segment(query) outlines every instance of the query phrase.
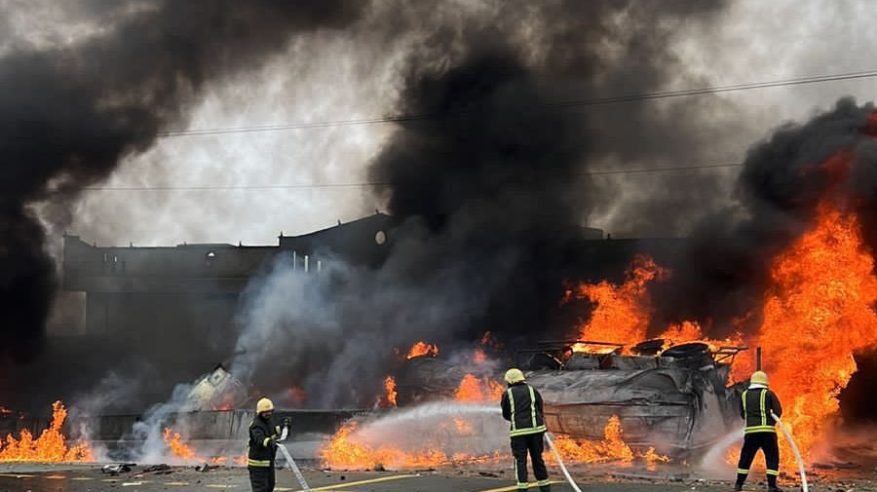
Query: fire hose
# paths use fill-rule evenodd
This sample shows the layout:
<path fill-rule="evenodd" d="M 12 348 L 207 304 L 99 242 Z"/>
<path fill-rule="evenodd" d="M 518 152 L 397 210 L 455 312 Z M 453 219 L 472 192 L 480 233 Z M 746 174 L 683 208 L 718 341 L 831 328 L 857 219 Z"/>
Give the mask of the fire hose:
<path fill-rule="evenodd" d="M 288 466 L 292 471 L 296 477 L 302 488 L 303 492 L 310 492 L 311 490 L 308 485 L 303 475 L 295 462 L 292 458 L 285 445 L 278 443 L 277 445 L 284 457 Z"/>
<path fill-rule="evenodd" d="M 799 467 L 799 471 L 802 483 L 802 488 L 803 492 L 809 492 L 804 463 L 803 459 L 797 446 L 794 440 L 790 430 L 772 410 L 771 415 L 777 423 L 791 447 Z"/>
<path fill-rule="evenodd" d="M 545 432 L 544 436 L 558 464 L 561 469 L 563 474 L 569 483 L 576 492 L 582 492 L 581 490 L 572 478 L 564 464 L 559 453 L 554 444 L 549 432 Z"/>

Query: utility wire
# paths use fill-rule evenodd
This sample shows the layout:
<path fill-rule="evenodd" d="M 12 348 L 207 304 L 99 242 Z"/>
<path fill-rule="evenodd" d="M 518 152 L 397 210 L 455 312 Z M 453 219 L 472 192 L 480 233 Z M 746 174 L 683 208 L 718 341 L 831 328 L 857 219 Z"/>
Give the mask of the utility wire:
<path fill-rule="evenodd" d="M 295 184 L 261 185 L 220 185 L 198 186 L 108 186 L 83 188 L 83 191 L 220 191 L 253 190 L 298 189 L 352 188 L 390 186 L 390 182 L 371 182 L 329 183 Z M 721 164 L 656 168 L 601 170 L 580 173 L 576 173 L 577 176 L 591 176 L 621 174 L 635 174 L 698 170 L 742 167 L 743 163 L 727 163 Z"/>
<path fill-rule="evenodd" d="M 728 85 L 634 94 L 588 99 L 559 101 L 542 105 L 548 109 L 560 109 L 653 100 L 734 92 L 750 90 L 871 78 L 877 77 L 877 70 L 803 77 Z M 272 125 L 248 126 L 221 128 L 209 128 L 162 132 L 158 135 L 165 137 L 173 137 L 265 132 L 390 123 L 444 118 L 465 115 L 472 111 L 461 111 L 450 113 L 406 114 L 367 118 Z"/>

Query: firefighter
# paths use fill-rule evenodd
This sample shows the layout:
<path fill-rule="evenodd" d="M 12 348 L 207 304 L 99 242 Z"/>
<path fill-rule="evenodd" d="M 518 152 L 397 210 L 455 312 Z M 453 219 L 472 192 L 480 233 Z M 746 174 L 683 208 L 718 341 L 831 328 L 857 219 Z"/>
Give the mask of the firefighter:
<path fill-rule="evenodd" d="M 751 463 L 759 449 L 763 451 L 765 458 L 769 492 L 781 492 L 777 485 L 777 477 L 779 473 L 779 452 L 775 425 L 777 424 L 771 414 L 782 417 L 782 409 L 779 399 L 768 387 L 768 377 L 766 373 L 761 371 L 757 371 L 752 374 L 749 387 L 743 393 L 741 399 L 741 415 L 745 421 L 744 442 L 738 466 L 735 491 L 741 491 L 748 474 Z"/>
<path fill-rule="evenodd" d="M 538 391 L 526 383 L 524 374 L 520 369 L 512 368 L 505 373 L 505 380 L 508 386 L 501 399 L 501 405 L 503 417 L 510 422 L 510 437 L 512 453 L 515 459 L 515 468 L 518 491 L 528 489 L 527 455 L 529 451 L 534 473 L 540 492 L 550 492 L 550 484 L 547 470 L 543 459 L 545 425 L 544 425 L 542 397 Z"/>
<path fill-rule="evenodd" d="M 289 420 L 284 418 L 282 428 L 273 421 L 274 406 L 271 400 L 267 398 L 261 398 L 257 403 L 255 416 L 249 427 L 248 458 L 248 471 L 253 492 L 273 492 L 275 487 L 275 458 L 277 450 L 277 442 L 285 440 L 288 434 L 289 426 Z"/>

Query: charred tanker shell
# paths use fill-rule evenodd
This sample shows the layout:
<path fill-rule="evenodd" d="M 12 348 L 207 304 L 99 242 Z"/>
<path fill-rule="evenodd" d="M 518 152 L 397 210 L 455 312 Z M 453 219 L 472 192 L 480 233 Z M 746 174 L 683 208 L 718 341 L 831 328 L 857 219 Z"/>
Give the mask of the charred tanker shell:
<path fill-rule="evenodd" d="M 656 356 L 622 355 L 614 351 L 602 354 L 569 352 L 570 345 L 557 346 L 554 355 L 560 357 L 566 352 L 565 363 L 557 370 L 536 369 L 528 371 L 528 381 L 541 391 L 544 399 L 546 424 L 553 432 L 579 439 L 599 440 L 607 423 L 614 415 L 620 419 L 625 441 L 631 446 L 642 448 L 653 447 L 663 454 L 682 456 L 713 443 L 732 429 L 736 420 L 740 391 L 738 387 L 728 387 L 732 358 L 741 349 L 736 347 L 712 348 L 705 343 L 695 342 L 674 346 Z"/>
<path fill-rule="evenodd" d="M 601 344 L 595 352 L 574 351 L 575 341 L 542 344 L 541 348 L 519 352 L 528 382 L 541 391 L 545 405 L 545 419 L 551 433 L 599 443 L 611 418 L 616 418 L 624 432 L 624 441 L 633 448 L 643 449 L 653 448 L 662 454 L 682 457 L 709 446 L 734 429 L 739 418 L 738 409 L 742 385 L 730 385 L 731 363 L 743 347 L 717 347 L 701 342 L 682 343 L 652 355 L 626 355 L 635 348 L 647 353 L 655 343 L 665 344 L 664 340 L 652 340 L 638 344 L 626 352 L 623 345 Z M 440 359 L 425 357 L 410 360 L 398 377 L 400 405 L 453 397 L 455 390 L 466 373 L 465 369 Z"/>

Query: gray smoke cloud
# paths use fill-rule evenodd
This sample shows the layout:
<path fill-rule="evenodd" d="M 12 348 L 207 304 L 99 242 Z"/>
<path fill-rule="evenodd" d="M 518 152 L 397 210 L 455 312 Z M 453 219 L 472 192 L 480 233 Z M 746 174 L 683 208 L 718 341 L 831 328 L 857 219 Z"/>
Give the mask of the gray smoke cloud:
<path fill-rule="evenodd" d="M 309 2 L 290 4 L 267 2 L 175 2 L 153 1 L 111 7 L 103 2 L 94 4 L 114 27 L 73 44 L 50 45 L 46 48 L 12 46 L 0 61 L 0 105 L 5 123 L 0 132 L 2 198 L 0 202 L 0 223 L 4 239 L 0 261 L 0 304 L 11 318 L 0 335 L 4 353 L 26 358 L 38 350 L 56 285 L 52 263 L 47 252 L 45 223 L 56 233 L 72 223 L 71 208 L 83 187 L 105 180 L 126 156 L 141 153 L 153 145 L 160 131 L 185 122 L 187 112 L 209 81 L 229 77 L 258 64 L 283 48 L 293 33 L 341 27 L 355 19 L 362 4 L 355 2 Z M 39 202 L 40 222 L 32 205 Z"/>
<path fill-rule="evenodd" d="M 703 121 L 703 107 L 688 104 L 660 114 L 642 102 L 630 102 L 618 116 L 606 119 L 604 112 L 550 104 L 601 93 L 615 85 L 642 92 L 662 85 L 679 62 L 659 48 L 674 19 L 683 15 L 708 23 L 722 6 L 678 1 L 650 9 L 633 8 L 624 2 L 552 2 L 529 8 L 509 1 L 471 18 L 448 17 L 450 23 L 421 24 L 425 12 L 413 7 L 394 18 L 394 28 L 421 31 L 419 44 L 411 47 L 401 71 L 402 89 L 393 113 L 415 116 L 396 125 L 396 130 L 369 166 L 371 179 L 388 185 L 379 189 L 397 226 L 388 260 L 376 270 L 356 269 L 343 265 L 319 278 L 308 278 L 282 263 L 250 289 L 240 322 L 243 328 L 232 372 L 268 392 L 279 392 L 291 380 L 303 381 L 312 406 L 368 405 L 378 394 L 383 377 L 394 368 L 392 348 L 405 347 L 420 339 L 440 344 L 471 343 L 489 330 L 505 341 L 527 341 L 559 335 L 565 328 L 551 325 L 564 282 L 579 269 L 583 219 L 603 197 L 593 191 L 585 174 L 591 164 L 604 159 L 631 160 L 692 145 L 687 139 Z M 605 42 L 617 43 L 617 51 L 605 51 Z M 640 149 L 629 144 L 644 139 Z M 439 7 L 437 19 L 445 20 Z"/>

